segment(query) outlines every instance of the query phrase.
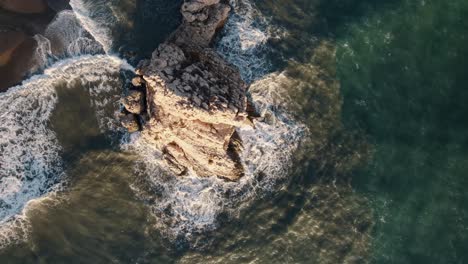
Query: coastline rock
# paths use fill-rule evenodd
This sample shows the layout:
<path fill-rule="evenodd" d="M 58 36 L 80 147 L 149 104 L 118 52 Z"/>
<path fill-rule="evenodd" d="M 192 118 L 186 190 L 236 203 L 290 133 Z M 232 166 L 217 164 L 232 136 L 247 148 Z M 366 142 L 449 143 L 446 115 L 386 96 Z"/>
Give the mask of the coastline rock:
<path fill-rule="evenodd" d="M 143 111 L 145 107 L 144 102 L 144 95 L 142 91 L 130 91 L 129 95 L 125 97 L 122 101 L 122 103 L 126 110 L 131 113 L 136 114 L 141 114 Z"/>
<path fill-rule="evenodd" d="M 134 77 L 131 81 L 132 85 L 135 87 L 140 87 L 144 86 L 145 82 L 144 79 L 138 76 L 136 77 Z"/>
<path fill-rule="evenodd" d="M 139 126 L 138 121 L 135 115 L 133 114 L 125 114 L 120 117 L 121 125 L 125 128 L 131 133 L 133 133 L 139 131 Z"/>
<path fill-rule="evenodd" d="M 231 7 L 228 5 L 222 3 L 218 0 L 192 0 L 190 1 L 186 1 L 182 6 L 181 11 L 184 19 L 181 26 L 178 28 L 169 41 L 173 42 L 178 45 L 197 45 L 201 47 L 208 47 L 210 44 L 216 32 L 223 27 L 228 18 Z"/>
<path fill-rule="evenodd" d="M 177 175 L 184 175 L 191 171 L 201 177 L 214 176 L 234 181 L 244 174 L 238 151 L 242 149 L 242 143 L 236 132 L 237 128 L 250 125 L 247 112 L 247 85 L 241 78 L 239 71 L 228 63 L 209 46 L 216 32 L 224 25 L 231 7 L 216 0 L 186 0 L 181 9 L 184 19 L 181 25 L 166 42 L 160 45 L 153 53 L 151 59 L 141 61 L 136 72 L 143 78 L 146 84 L 146 110 L 149 120 L 142 128 L 142 135 L 160 149 L 169 168 Z"/>
<path fill-rule="evenodd" d="M 6 10 L 18 13 L 28 14 L 32 14 L 43 13 L 47 11 L 48 7 L 47 3 L 43 0 L 0 0 L 0 7 Z"/>

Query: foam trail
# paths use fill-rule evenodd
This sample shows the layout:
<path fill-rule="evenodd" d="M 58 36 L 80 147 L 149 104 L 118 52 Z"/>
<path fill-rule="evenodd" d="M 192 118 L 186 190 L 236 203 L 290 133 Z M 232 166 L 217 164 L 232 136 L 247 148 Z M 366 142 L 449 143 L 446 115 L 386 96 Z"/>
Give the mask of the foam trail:
<path fill-rule="evenodd" d="M 234 10 L 226 24 L 222 33 L 222 37 L 218 42 L 216 47 L 218 52 L 228 61 L 238 67 L 244 80 L 248 83 L 250 83 L 268 73 L 271 67 L 266 58 L 266 53 L 268 50 L 266 44 L 270 36 L 267 21 L 254 7 L 249 1 L 243 0 L 230 0 L 230 4 Z"/>
<path fill-rule="evenodd" d="M 73 11 L 66 10 L 58 13 L 53 22 L 49 24 L 45 32 L 45 37 L 51 41 L 51 49 L 53 53 L 60 57 L 70 57 L 88 54 L 94 54 L 103 53 L 103 48 L 100 43 L 93 39 L 93 38 L 83 27 Z"/>
<path fill-rule="evenodd" d="M 105 114 L 109 105 L 117 103 L 110 95 L 119 94 L 120 86 L 113 84 L 105 85 L 109 82 L 119 80 L 119 72 L 122 66 L 129 68 L 125 62 L 115 57 L 100 55 L 96 56 L 86 56 L 60 61 L 45 70 L 44 74 L 32 77 L 18 86 L 11 88 L 5 93 L 0 94 L 0 107 L 2 111 L 0 115 L 0 248 L 17 238 L 21 232 L 26 232 L 23 228 L 27 226 L 23 210 L 30 202 L 50 193 L 60 189 L 65 177 L 61 156 L 61 149 L 55 133 L 49 126 L 50 118 L 58 101 L 56 86 L 71 88 L 89 89 L 92 104 L 96 107 L 98 120 L 103 129 L 108 129 L 111 114 Z"/>
<path fill-rule="evenodd" d="M 70 0 L 70 4 L 76 16 L 83 28 L 87 30 L 91 34 L 95 40 L 99 42 L 106 53 L 108 53 L 111 51 L 113 43 L 112 36 L 112 27 L 117 23 L 117 19 L 113 16 L 110 10 L 110 1 L 104 0 L 89 1 L 83 0 Z"/>

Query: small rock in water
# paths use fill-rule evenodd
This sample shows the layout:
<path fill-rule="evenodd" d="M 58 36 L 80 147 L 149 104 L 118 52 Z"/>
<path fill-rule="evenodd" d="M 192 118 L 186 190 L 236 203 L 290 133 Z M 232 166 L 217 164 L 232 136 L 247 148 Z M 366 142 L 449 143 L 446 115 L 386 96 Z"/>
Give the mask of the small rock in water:
<path fill-rule="evenodd" d="M 177 175 L 183 175 L 189 172 L 194 172 L 201 177 L 218 177 L 233 181 L 237 180 L 245 174 L 239 158 L 239 149 L 228 147 L 241 140 L 236 138 L 236 129 L 245 126 L 248 115 L 246 111 L 246 94 L 248 86 L 241 78 L 239 71 L 223 59 L 210 45 L 218 29 L 224 25 L 230 10 L 228 5 L 217 0 L 186 0 L 181 10 L 185 20 L 166 42 L 161 44 L 153 53 L 150 60 L 144 60 L 139 63 L 136 73 L 142 75 L 145 87 L 148 119 L 142 130 L 142 136 L 148 138 L 152 144 L 162 151 L 167 165 Z M 140 94 L 131 94 L 122 100 L 128 112 L 139 114 L 144 110 L 144 96 Z M 127 116 L 122 126 L 130 127 L 129 131 L 138 131 L 138 124 L 133 115 Z M 131 81 L 136 88 L 141 85 L 141 79 L 135 79 Z"/>
<path fill-rule="evenodd" d="M 141 114 L 145 108 L 144 103 L 144 95 L 142 91 L 130 91 L 130 94 L 124 98 L 123 97 L 122 103 L 126 110 L 131 113 L 136 114 Z"/>
<path fill-rule="evenodd" d="M 121 123 L 123 127 L 127 129 L 129 133 L 133 133 L 139 131 L 139 125 L 136 116 L 132 114 L 126 114 L 121 117 Z"/>

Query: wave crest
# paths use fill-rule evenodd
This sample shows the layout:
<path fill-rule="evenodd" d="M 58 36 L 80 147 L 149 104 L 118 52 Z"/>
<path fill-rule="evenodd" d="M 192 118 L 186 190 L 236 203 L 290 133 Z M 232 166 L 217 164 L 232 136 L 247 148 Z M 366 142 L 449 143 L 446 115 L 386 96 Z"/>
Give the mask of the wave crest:
<path fill-rule="evenodd" d="M 117 93 L 120 87 L 104 85 L 117 75 L 121 68 L 129 68 L 125 62 L 115 57 L 100 55 L 98 56 L 86 56 L 60 61 L 44 71 L 44 74 L 32 77 L 21 85 L 11 88 L 6 92 L 0 95 L 0 106 L 2 110 L 0 117 L 0 235 L 0 248 L 6 245 L 1 242 L 14 241 L 16 230 L 27 225 L 15 223 L 25 223 L 24 208 L 34 200 L 61 189 L 66 179 L 61 154 L 62 149 L 54 130 L 50 125 L 50 119 L 58 102 L 56 87 L 63 86 L 69 89 L 89 89 L 91 101 L 97 110 L 99 125 L 108 130 L 110 117 L 101 113 L 110 104 L 116 103 L 109 98 L 109 92 Z"/>

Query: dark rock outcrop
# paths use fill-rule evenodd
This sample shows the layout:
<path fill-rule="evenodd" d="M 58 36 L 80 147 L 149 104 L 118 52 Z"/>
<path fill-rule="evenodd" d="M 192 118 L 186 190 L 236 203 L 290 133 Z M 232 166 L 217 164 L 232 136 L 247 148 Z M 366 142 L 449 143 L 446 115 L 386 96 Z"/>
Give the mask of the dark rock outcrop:
<path fill-rule="evenodd" d="M 48 7 L 46 1 L 42 0 L 0 0 L 0 7 L 6 10 L 18 13 L 31 14 L 43 13 L 47 11 Z"/>
<path fill-rule="evenodd" d="M 43 34 L 45 29 L 55 15 L 55 12 L 48 8 L 44 1 L 28 0 L 0 0 L 0 81 L 0 92 L 18 83 L 29 74 L 31 74 L 37 66 L 37 62 L 34 54 L 38 46 L 37 40 L 33 37 L 37 34 Z"/>
<path fill-rule="evenodd" d="M 140 62 L 137 72 L 144 80 L 146 87 L 146 107 L 149 120 L 142 128 L 142 135 L 161 150 L 168 165 L 176 174 L 183 175 L 190 171 L 201 177 L 215 176 L 230 180 L 236 180 L 243 175 L 243 168 L 238 157 L 241 143 L 235 129 L 250 124 L 246 110 L 247 104 L 246 92 L 248 87 L 241 78 L 238 70 L 224 60 L 209 46 L 218 30 L 223 27 L 231 7 L 217 0 L 186 0 L 182 7 L 183 21 L 181 25 L 166 42 L 162 44 L 154 51 L 150 60 L 144 60 Z M 134 84 L 139 84 L 139 80 L 135 80 Z"/>
<path fill-rule="evenodd" d="M 0 29 L 0 38 L 3 42 L 0 42 L 0 66 L 3 66 L 7 64 L 11 59 L 13 53 L 18 46 L 22 43 L 23 43 L 27 36 L 23 33 L 24 32 L 5 29 Z"/>
<path fill-rule="evenodd" d="M 138 114 L 142 114 L 143 111 L 145 107 L 144 100 L 144 95 L 142 91 L 133 90 L 131 91 L 130 91 L 129 95 L 124 98 L 123 97 L 122 103 L 125 108 L 129 113 Z"/>

